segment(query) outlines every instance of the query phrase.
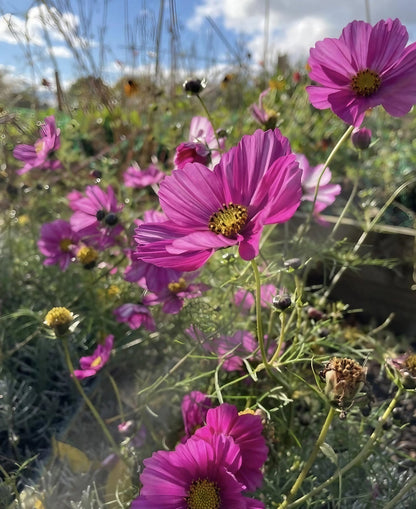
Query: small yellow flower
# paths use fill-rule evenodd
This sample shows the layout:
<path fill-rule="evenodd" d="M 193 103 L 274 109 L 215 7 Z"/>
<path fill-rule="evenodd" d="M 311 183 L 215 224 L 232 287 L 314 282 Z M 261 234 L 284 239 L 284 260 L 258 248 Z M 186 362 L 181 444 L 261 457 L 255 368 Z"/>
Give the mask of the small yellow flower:
<path fill-rule="evenodd" d="M 21 226 L 28 224 L 30 220 L 28 215 L 27 214 L 23 214 L 19 216 L 18 217 L 18 221 L 19 225 L 23 225 Z"/>
<path fill-rule="evenodd" d="M 117 285 L 113 284 L 108 287 L 107 292 L 108 296 L 117 299 L 120 295 L 121 291 L 119 287 Z"/>
<path fill-rule="evenodd" d="M 49 327 L 53 329 L 57 337 L 62 336 L 67 332 L 72 321 L 74 317 L 73 313 L 64 307 L 54 307 L 49 311 L 45 317 L 44 323 Z"/>
<path fill-rule="evenodd" d="M 77 258 L 80 262 L 86 269 L 90 269 L 94 267 L 97 259 L 98 259 L 98 253 L 94 248 L 86 246 L 82 246 L 78 251 L 77 254 Z"/>

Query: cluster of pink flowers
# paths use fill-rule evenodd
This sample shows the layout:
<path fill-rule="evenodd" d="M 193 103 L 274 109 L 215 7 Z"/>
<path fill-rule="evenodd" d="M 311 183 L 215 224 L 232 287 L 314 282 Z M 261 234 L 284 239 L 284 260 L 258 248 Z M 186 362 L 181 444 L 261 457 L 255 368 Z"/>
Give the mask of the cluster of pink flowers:
<path fill-rule="evenodd" d="M 261 417 L 250 413 L 238 413 L 236 406 L 225 403 L 217 407 L 208 409 L 206 413 L 206 423 L 195 422 L 201 424 L 185 442 L 178 444 L 174 451 L 158 451 L 144 461 L 144 468 L 140 478 L 142 485 L 139 496 L 132 503 L 131 509 L 152 509 L 156 507 L 168 509 L 186 509 L 207 506 L 248 509 L 264 509 L 264 503 L 246 495 L 261 486 L 263 475 L 261 470 L 267 458 L 268 452 L 265 439 L 262 434 L 263 428 Z M 195 420 L 195 410 L 192 404 L 188 407 L 192 415 L 192 420 L 198 421 L 200 417 L 204 418 L 205 411 L 197 412 Z M 197 395 L 198 409 L 201 400 Z"/>

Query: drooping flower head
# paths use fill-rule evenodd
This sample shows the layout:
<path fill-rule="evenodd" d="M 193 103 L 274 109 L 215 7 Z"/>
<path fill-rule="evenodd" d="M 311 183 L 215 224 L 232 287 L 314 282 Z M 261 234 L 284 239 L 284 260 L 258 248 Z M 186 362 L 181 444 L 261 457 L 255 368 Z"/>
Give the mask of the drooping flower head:
<path fill-rule="evenodd" d="M 381 104 L 391 116 L 399 117 L 405 115 L 416 102 L 416 43 L 406 46 L 408 39 L 408 32 L 398 19 L 380 20 L 374 27 L 363 21 L 354 21 L 345 27 L 340 38 L 327 38 L 316 43 L 315 47 L 311 49 L 308 63 L 311 69 L 310 78 L 321 86 L 308 86 L 307 90 L 311 104 L 319 109 L 330 109 L 348 124 L 359 127 L 367 110 Z"/>
<path fill-rule="evenodd" d="M 302 154 L 297 154 L 296 157 L 300 167 L 303 170 L 302 175 L 302 185 L 303 193 L 302 200 L 312 202 L 314 201 L 316 189 L 319 180 L 319 185 L 315 203 L 314 206 L 314 211 L 315 217 L 327 207 L 334 203 L 336 197 L 341 193 L 341 187 L 337 184 L 331 184 L 330 182 L 332 175 L 330 169 L 326 167 L 320 180 L 319 178 L 325 165 L 321 164 L 311 167 L 306 157 Z"/>
<path fill-rule="evenodd" d="M 60 130 L 56 126 L 55 120 L 54 116 L 47 116 L 44 122 L 40 129 L 40 138 L 36 141 L 34 145 L 21 144 L 16 146 L 12 152 L 15 158 L 24 162 L 25 166 L 17 171 L 18 175 L 23 174 L 33 169 L 38 168 L 45 170 L 55 170 L 61 167 L 61 162 L 54 158 L 54 152 L 60 148 Z"/>
<path fill-rule="evenodd" d="M 110 334 L 105 339 L 104 344 L 99 344 L 91 356 L 81 357 L 79 361 L 80 367 L 82 369 L 74 370 L 74 374 L 76 378 L 81 379 L 93 376 L 107 363 L 110 357 L 114 342 L 114 336 Z"/>
<path fill-rule="evenodd" d="M 200 163 L 206 166 L 213 167 L 220 161 L 220 151 L 224 150 L 224 138 L 220 137 L 217 139 L 211 122 L 205 117 L 200 116 L 196 116 L 191 119 L 189 137 L 187 142 L 182 143 L 177 147 L 174 162 L 176 168 L 182 168 L 188 163 Z"/>
<path fill-rule="evenodd" d="M 154 165 L 152 163 L 149 167 L 143 170 L 136 165 L 127 168 L 123 175 L 124 183 L 126 187 L 141 188 L 154 185 L 160 183 L 166 175 Z"/>
<path fill-rule="evenodd" d="M 72 230 L 69 222 L 61 219 L 58 219 L 49 223 L 44 223 L 41 228 L 40 237 L 37 244 L 40 251 L 46 258 L 43 263 L 45 265 L 53 265 L 58 264 L 63 272 L 67 269 L 71 261 L 75 257 L 75 253 L 79 239 L 78 234 Z"/>
<path fill-rule="evenodd" d="M 199 509 L 203 508 L 212 509 L 230 508 L 237 509 L 264 509 L 264 504 L 259 501 L 245 497 L 242 493 L 245 487 L 242 483 L 237 480 L 235 474 L 241 466 L 242 460 L 240 448 L 231 437 L 221 434 L 211 434 L 210 440 L 199 439 L 192 437 L 185 442 L 178 444 L 174 451 L 159 451 L 153 454 L 151 458 L 144 460 L 144 468 L 140 478 L 142 486 L 139 496 L 132 502 L 131 509 Z"/>
<path fill-rule="evenodd" d="M 212 171 L 199 163 L 188 164 L 182 169 L 176 170 L 161 183 L 159 197 L 162 208 L 168 219 L 165 223 L 145 223 L 137 228 L 135 239 L 137 243 L 136 257 L 159 266 L 186 271 L 191 271 L 201 267 L 217 249 L 238 245 L 240 256 L 245 260 L 252 260 L 259 253 L 259 241 L 264 225 L 284 222 L 292 217 L 299 205 L 302 193 L 301 184 L 301 171 L 290 148 L 289 142 L 278 130 L 268 131 L 257 130 L 252 136 L 244 135 L 239 144 L 223 155 L 218 165 Z"/>
<path fill-rule="evenodd" d="M 70 195 L 70 206 L 75 211 L 70 219 L 70 223 L 73 230 L 77 232 L 84 242 L 92 245 L 97 249 L 104 249 L 115 244 L 117 238 L 123 230 L 123 228 L 119 221 L 119 213 L 122 209 L 122 205 L 118 204 L 115 194 L 110 185 L 105 192 L 99 186 L 95 185 L 86 187 L 85 196 L 74 193 Z"/>
<path fill-rule="evenodd" d="M 184 423 L 186 438 L 189 438 L 194 432 L 198 428 L 205 424 L 205 420 L 207 412 L 212 406 L 212 399 L 205 394 L 199 391 L 192 391 L 184 396 L 181 405 L 181 410 Z"/>

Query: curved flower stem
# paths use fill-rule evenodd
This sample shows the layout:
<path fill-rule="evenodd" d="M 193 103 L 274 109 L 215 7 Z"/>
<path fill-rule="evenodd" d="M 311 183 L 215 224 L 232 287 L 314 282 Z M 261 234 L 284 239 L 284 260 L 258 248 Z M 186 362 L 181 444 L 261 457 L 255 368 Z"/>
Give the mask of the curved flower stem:
<path fill-rule="evenodd" d="M 298 477 L 292 487 L 286 499 L 278 508 L 281 509 L 289 507 L 290 500 L 293 498 L 301 486 L 314 462 L 319 452 L 320 448 L 324 442 L 329 429 L 333 419 L 335 415 L 335 408 L 331 406 L 318 438 L 309 457 L 307 461 L 304 465 Z"/>
<path fill-rule="evenodd" d="M 113 377 L 107 372 L 106 371 L 107 376 L 109 379 L 115 394 L 117 402 L 119 409 L 120 418 L 122 422 L 125 422 L 125 416 L 121 399 L 120 393 L 117 385 Z"/>
<path fill-rule="evenodd" d="M 66 362 L 70 372 L 72 378 L 76 386 L 78 391 L 81 395 L 94 417 L 101 428 L 108 441 L 114 450 L 114 451 L 118 451 L 118 447 L 112 436 L 109 431 L 105 423 L 101 417 L 93 404 L 86 394 L 81 385 L 79 381 L 74 374 L 74 370 L 69 351 L 67 340 L 67 338 L 62 338 L 63 345 L 65 356 Z"/>
<path fill-rule="evenodd" d="M 329 478 L 325 482 L 313 489 L 307 494 L 286 506 L 281 506 L 290 509 L 300 506 L 309 499 L 312 498 L 332 483 L 336 481 L 352 468 L 364 461 L 371 453 L 372 448 L 383 432 L 383 427 L 402 395 L 403 389 L 399 387 L 394 397 L 378 422 L 374 430 L 366 444 L 357 456 L 339 470 L 338 470 Z"/>
<path fill-rule="evenodd" d="M 278 344 L 276 349 L 272 357 L 269 362 L 270 365 L 274 365 L 273 364 L 278 358 L 280 354 L 282 348 L 283 340 L 285 335 L 286 329 L 286 323 L 287 323 L 285 310 L 280 315 L 281 326 Z"/>
<path fill-rule="evenodd" d="M 304 224 L 299 237 L 299 241 L 309 228 L 313 217 L 315 205 L 317 198 L 319 190 L 319 186 L 322 178 L 325 171 L 328 167 L 336 153 L 344 142 L 350 135 L 353 129 L 353 126 L 349 126 L 345 132 L 334 147 L 326 160 L 324 164 L 316 184 L 311 210 Z"/>
<path fill-rule="evenodd" d="M 412 178 L 407 181 L 397 188 L 376 215 L 371 222 L 366 230 L 362 234 L 357 241 L 354 247 L 351 251 L 352 255 L 356 254 L 362 245 L 365 241 L 368 235 L 384 214 L 387 209 L 400 193 L 409 185 L 416 182 L 416 178 Z M 323 296 L 323 300 L 325 301 L 348 267 L 347 264 L 344 263 L 339 270 L 332 279 L 331 283 L 328 287 Z"/>
<path fill-rule="evenodd" d="M 257 336 L 263 363 L 268 375 L 272 376 L 271 370 L 267 358 L 264 340 L 264 336 L 262 319 L 261 312 L 261 287 L 260 276 L 258 268 L 256 263 L 253 258 L 250 262 L 252 267 L 255 280 L 256 289 L 255 296 L 256 311 L 257 331 Z"/>

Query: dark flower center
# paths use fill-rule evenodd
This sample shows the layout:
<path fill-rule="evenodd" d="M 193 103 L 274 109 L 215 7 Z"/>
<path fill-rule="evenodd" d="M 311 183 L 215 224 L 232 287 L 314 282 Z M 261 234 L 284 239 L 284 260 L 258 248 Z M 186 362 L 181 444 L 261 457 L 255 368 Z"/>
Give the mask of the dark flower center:
<path fill-rule="evenodd" d="M 192 482 L 189 491 L 189 495 L 186 500 L 187 504 L 187 509 L 220 509 L 221 500 L 219 494 L 219 489 L 217 483 L 210 481 L 207 479 L 199 479 Z"/>
<path fill-rule="evenodd" d="M 118 218 L 116 214 L 112 213 L 108 213 L 105 218 L 105 223 L 110 226 L 113 226 L 117 224 L 118 220 Z"/>
<path fill-rule="evenodd" d="M 102 210 L 98 210 L 96 214 L 96 219 L 99 221 L 103 220 L 106 214 L 106 212 L 105 211 L 101 209 Z"/>
<path fill-rule="evenodd" d="M 379 88 L 381 84 L 381 79 L 379 75 L 375 72 L 369 69 L 364 69 L 366 70 L 361 70 L 352 78 L 351 82 L 351 86 L 356 95 L 361 96 L 367 97 L 375 93 Z"/>
<path fill-rule="evenodd" d="M 231 238 L 239 233 L 246 223 L 248 216 L 248 212 L 246 207 L 241 205 L 237 205 L 230 202 L 228 205 L 224 204 L 218 211 L 211 215 L 208 225 L 210 230 L 215 233 L 224 235 L 225 236 Z"/>

